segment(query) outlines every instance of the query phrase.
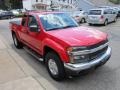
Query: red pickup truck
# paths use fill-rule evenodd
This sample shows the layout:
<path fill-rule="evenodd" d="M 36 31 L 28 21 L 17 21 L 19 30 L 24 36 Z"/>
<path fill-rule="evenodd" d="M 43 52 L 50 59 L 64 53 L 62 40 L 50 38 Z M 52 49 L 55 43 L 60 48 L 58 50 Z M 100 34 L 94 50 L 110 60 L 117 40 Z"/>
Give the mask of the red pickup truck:
<path fill-rule="evenodd" d="M 60 80 L 64 79 L 65 76 L 69 74 L 72 75 L 77 74 L 79 75 L 81 71 L 84 71 L 101 66 L 107 62 L 111 55 L 111 49 L 108 45 L 108 43 L 107 34 L 104 33 L 100 31 L 82 26 L 80 26 L 76 23 L 74 19 L 70 17 L 67 13 L 59 12 L 48 12 L 32 11 L 34 12 L 29 12 L 24 15 L 21 22 L 19 21 L 14 22 L 10 22 L 10 27 L 12 34 L 14 44 L 18 49 L 23 48 L 28 52 L 39 60 L 44 62 L 51 77 L 56 80 Z"/>

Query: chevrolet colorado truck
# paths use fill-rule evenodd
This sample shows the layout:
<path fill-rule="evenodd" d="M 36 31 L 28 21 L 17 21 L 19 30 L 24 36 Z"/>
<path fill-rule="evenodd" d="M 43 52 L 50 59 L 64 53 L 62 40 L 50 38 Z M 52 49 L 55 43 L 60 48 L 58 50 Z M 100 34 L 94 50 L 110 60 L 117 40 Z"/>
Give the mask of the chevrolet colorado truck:
<path fill-rule="evenodd" d="M 60 80 L 64 79 L 67 74 L 73 75 L 75 74 L 80 75 L 81 71 L 90 70 L 91 68 L 95 68 L 104 65 L 109 59 L 111 55 L 111 49 L 108 44 L 108 41 L 107 34 L 97 30 L 82 26 L 80 26 L 76 23 L 74 19 L 70 17 L 67 13 L 61 12 L 48 12 L 35 11 L 31 12 L 26 12 L 21 21 L 16 21 L 10 22 L 10 27 L 15 47 L 19 49 L 23 48 L 29 53 L 39 60 L 44 62 L 51 77 L 56 80 Z"/>

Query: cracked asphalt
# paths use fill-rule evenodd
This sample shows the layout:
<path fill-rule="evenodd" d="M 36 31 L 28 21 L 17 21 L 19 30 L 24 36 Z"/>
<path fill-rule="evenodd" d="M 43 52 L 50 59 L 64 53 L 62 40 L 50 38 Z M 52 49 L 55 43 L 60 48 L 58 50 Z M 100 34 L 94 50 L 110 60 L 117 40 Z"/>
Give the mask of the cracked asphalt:
<path fill-rule="evenodd" d="M 24 51 L 23 49 L 19 50 L 18 50 L 14 47 L 11 35 L 9 28 L 9 21 L 12 21 L 10 20 L 0 20 L 0 85 L 0 90 L 13 90 L 11 89 L 5 89 L 1 88 L 2 87 L 6 85 L 7 87 L 8 85 L 8 83 L 13 81 L 14 82 L 20 83 L 20 81 L 15 81 L 17 80 L 21 80 L 28 82 L 34 82 L 34 83 L 33 87 L 31 83 L 28 83 L 31 88 L 27 90 L 42 90 L 42 89 L 47 90 L 120 90 L 120 19 L 117 19 L 119 20 L 115 23 L 112 23 L 107 26 L 96 25 L 94 26 L 88 26 L 88 24 L 81 24 L 81 25 L 100 30 L 104 32 L 108 33 L 110 42 L 110 46 L 112 47 L 112 56 L 108 62 L 103 66 L 94 71 L 94 70 L 87 74 L 81 76 L 68 79 L 65 80 L 61 82 L 57 82 L 52 79 L 51 78 L 48 74 L 46 69 L 44 65 L 33 57 Z M 24 90 L 22 89 L 17 89 L 20 90 Z M 25 85 L 23 83 L 23 85 L 21 87 Z"/>

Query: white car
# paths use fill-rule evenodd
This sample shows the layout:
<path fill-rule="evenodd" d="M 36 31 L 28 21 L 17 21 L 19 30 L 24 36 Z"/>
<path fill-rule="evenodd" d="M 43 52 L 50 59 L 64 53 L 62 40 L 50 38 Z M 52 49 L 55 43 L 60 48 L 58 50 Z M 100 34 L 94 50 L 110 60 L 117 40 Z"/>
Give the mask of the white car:
<path fill-rule="evenodd" d="M 72 17 L 78 22 L 76 23 L 85 23 L 88 15 L 88 13 L 84 11 L 77 11 L 73 12 L 73 13 Z"/>
<path fill-rule="evenodd" d="M 97 9 L 93 9 L 89 10 L 88 18 L 87 21 L 89 25 L 96 24 L 102 24 L 107 25 L 109 23 L 114 21 L 115 23 L 117 20 L 117 14 L 115 10 L 110 8 L 95 8 Z"/>
<path fill-rule="evenodd" d="M 11 10 L 12 13 L 16 16 L 20 14 L 18 10 Z"/>
<path fill-rule="evenodd" d="M 120 7 L 108 6 L 101 6 L 98 8 L 107 8 L 114 9 L 116 11 L 117 15 L 117 17 L 120 17 Z"/>
<path fill-rule="evenodd" d="M 110 7 L 113 8 L 117 13 L 117 17 L 120 17 L 120 8 L 118 7 Z"/>
<path fill-rule="evenodd" d="M 0 12 L 4 11 L 0 9 Z"/>

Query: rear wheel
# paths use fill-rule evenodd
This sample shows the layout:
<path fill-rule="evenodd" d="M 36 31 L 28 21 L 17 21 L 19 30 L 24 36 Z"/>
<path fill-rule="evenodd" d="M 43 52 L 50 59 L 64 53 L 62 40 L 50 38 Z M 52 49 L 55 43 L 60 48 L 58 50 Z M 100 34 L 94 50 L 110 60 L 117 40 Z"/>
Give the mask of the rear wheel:
<path fill-rule="evenodd" d="M 83 23 L 85 23 L 85 18 L 82 18 L 80 22 Z"/>
<path fill-rule="evenodd" d="M 104 23 L 104 26 L 108 25 L 108 20 L 106 19 Z"/>
<path fill-rule="evenodd" d="M 57 54 L 53 52 L 48 52 L 45 57 L 46 65 L 48 71 L 51 77 L 55 80 L 59 81 L 64 79 L 65 77 L 65 73 L 64 66 L 62 62 Z"/>
<path fill-rule="evenodd" d="M 114 22 L 118 21 L 117 20 L 117 17 L 115 17 Z"/>
<path fill-rule="evenodd" d="M 23 48 L 23 44 L 19 41 L 16 35 L 17 34 L 12 34 L 13 40 L 15 47 L 19 49 Z"/>

